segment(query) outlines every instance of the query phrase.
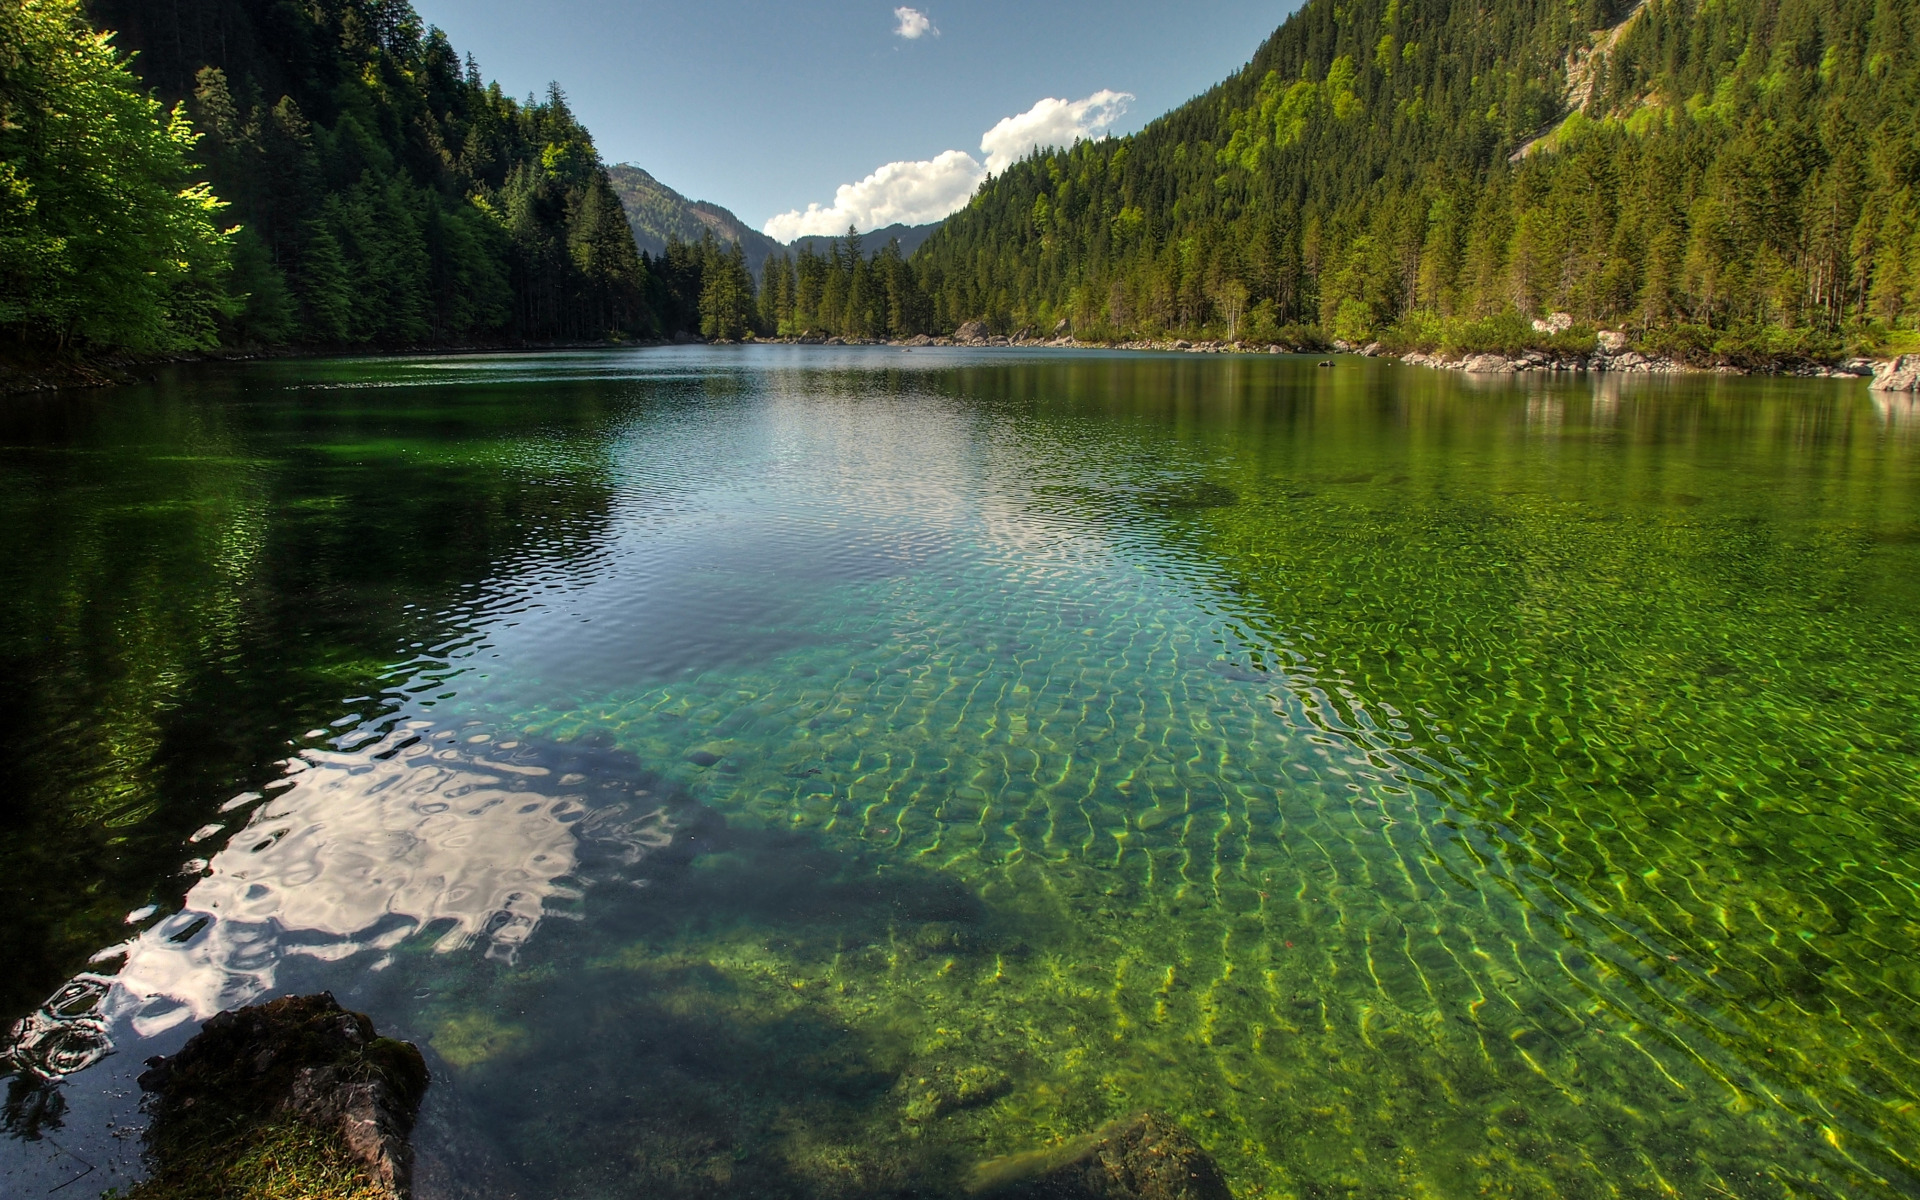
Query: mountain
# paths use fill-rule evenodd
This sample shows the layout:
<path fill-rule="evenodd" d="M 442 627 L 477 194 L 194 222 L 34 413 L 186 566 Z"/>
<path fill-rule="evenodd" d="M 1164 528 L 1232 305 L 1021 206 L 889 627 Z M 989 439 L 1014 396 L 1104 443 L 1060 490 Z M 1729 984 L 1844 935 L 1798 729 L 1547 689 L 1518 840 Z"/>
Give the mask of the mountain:
<path fill-rule="evenodd" d="M 1082 336 L 1182 331 L 1279 339 L 1287 325 L 1307 325 L 1348 340 L 1453 348 L 1534 338 L 1532 319 L 1567 312 L 1575 341 L 1604 325 L 1688 360 L 1736 363 L 1894 348 L 1920 341 L 1920 6 L 1896 0 L 1308 0 L 1235 76 L 1132 136 L 1036 154 L 993 179 L 920 250 L 914 264 L 941 326 L 980 317 L 1001 330 L 1069 318 Z"/>
<path fill-rule="evenodd" d="M 745 225 L 730 210 L 702 201 L 691 201 L 634 164 L 619 164 L 608 169 L 612 184 L 624 207 L 638 247 L 658 259 L 671 241 L 698 242 L 710 231 L 720 242 L 737 242 L 745 253 L 749 270 L 758 279 L 768 257 L 784 249 L 777 241 Z"/>
<path fill-rule="evenodd" d="M 914 226 L 897 223 L 862 235 L 862 244 L 870 251 L 877 251 L 893 240 L 898 240 L 902 256 L 911 257 L 941 226 L 941 221 Z M 797 254 L 804 247 L 816 254 L 827 254 L 830 242 L 841 239 L 816 236 L 797 238 L 788 247 Z"/>
<path fill-rule="evenodd" d="M 816 254 L 826 254 L 831 237 L 804 237 L 786 245 L 745 225 L 732 211 L 707 202 L 690 200 L 634 164 L 619 164 L 608 169 L 615 191 L 623 203 L 638 247 L 658 259 L 672 239 L 697 243 L 709 230 L 721 242 L 738 242 L 745 253 L 749 269 L 757 280 L 763 276 L 766 259 L 781 252 L 796 253 L 804 246 Z M 903 256 L 911 256 L 940 225 L 935 223 L 918 226 L 895 225 L 863 235 L 863 244 L 876 251 L 897 237 Z"/>

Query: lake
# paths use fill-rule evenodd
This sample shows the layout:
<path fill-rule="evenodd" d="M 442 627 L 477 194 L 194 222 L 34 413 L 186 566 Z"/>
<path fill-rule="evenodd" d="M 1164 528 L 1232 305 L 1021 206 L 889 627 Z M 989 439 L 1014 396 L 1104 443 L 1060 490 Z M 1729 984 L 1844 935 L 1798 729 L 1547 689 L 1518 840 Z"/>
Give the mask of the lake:
<path fill-rule="evenodd" d="M 274 995 L 325 989 L 424 1051 L 435 1077 L 417 1137 L 420 1198 L 962 1195 L 981 1167 L 1155 1108 L 1195 1134 L 1241 1197 L 1912 1197 L 1920 1172 L 1920 413 L 1852 382 L 1686 377 L 1467 377 L 1377 360 L 867 348 L 685 348 L 511 356 L 335 360 L 182 368 L 138 388 L 7 401 L 0 414 L 0 725 L 11 731 L 0 830 L 0 996 L 11 1039 L 0 1192 L 88 1196 L 138 1177 L 141 1060 L 177 1049 L 207 1015 Z"/>

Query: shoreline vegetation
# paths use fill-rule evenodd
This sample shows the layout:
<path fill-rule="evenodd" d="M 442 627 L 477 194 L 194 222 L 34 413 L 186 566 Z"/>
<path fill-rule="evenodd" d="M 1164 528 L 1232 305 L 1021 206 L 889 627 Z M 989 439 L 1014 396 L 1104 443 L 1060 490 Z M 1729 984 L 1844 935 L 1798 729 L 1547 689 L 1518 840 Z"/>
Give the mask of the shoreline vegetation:
<path fill-rule="evenodd" d="M 754 287 L 737 246 L 675 243 L 659 256 L 641 254 L 607 168 L 557 83 L 523 101 L 507 96 L 401 0 L 321 0 L 294 6 L 251 0 L 183 0 L 163 8 L 121 0 L 0 0 L 0 373 L 23 381 L 109 382 L 144 363 L 189 357 L 618 342 L 663 338 L 711 324 L 722 333 L 751 311 Z"/>
<path fill-rule="evenodd" d="M 1793 358 L 1703 363 L 1683 352 L 1676 356 L 1661 345 L 1636 344 L 1623 333 L 1606 330 L 1495 349 L 1466 349 L 1401 340 L 1356 346 L 1309 329 L 1297 330 L 1293 342 L 1261 342 L 1176 338 L 1110 340 L 1082 339 L 1063 329 L 1044 336 L 1025 329 L 1008 336 L 990 334 L 976 322 L 947 337 L 867 338 L 814 335 L 744 339 L 758 344 L 968 348 L 1035 348 L 1116 350 L 1213 354 L 1332 354 L 1391 358 L 1413 365 L 1478 374 L 1507 374 L 1531 371 L 1564 372 L 1765 374 L 1809 378 L 1895 378 L 1894 390 L 1914 390 L 1907 373 L 1920 365 L 1920 356 L 1908 355 L 1880 359 L 1858 356 L 1832 362 Z"/>
<path fill-rule="evenodd" d="M 118 381 L 169 358 L 768 338 L 849 340 L 994 337 L 1121 346 L 1343 346 L 1474 371 L 1695 369 L 1808 375 L 1855 374 L 1920 350 L 1920 69 L 1908 51 L 1920 24 L 1909 3 L 1855 11 L 1843 0 L 1594 0 L 1561 9 L 1478 9 L 1441 0 L 1312 0 L 1278 29 L 1243 72 L 1132 136 L 1033 152 L 993 179 L 910 255 L 894 240 L 808 239 L 753 266 L 739 241 L 677 241 L 643 254 L 611 174 L 558 84 L 522 101 L 506 96 L 403 0 L 320 0 L 291 8 L 250 0 L 182 0 L 164 9 L 121 0 L 0 0 L 0 390 Z"/>
<path fill-rule="evenodd" d="M 1291 341 L 1278 331 L 1310 325 L 1330 339 L 1402 354 L 1591 356 L 1593 349 L 1554 344 L 1609 330 L 1624 332 L 1636 353 L 1689 366 L 1769 369 L 1920 352 L 1920 63 L 1912 53 L 1920 17 L 1912 3 L 1857 4 L 1847 0 L 1592 0 L 1563 6 L 1469 5 L 1440 0 L 1308 0 L 1235 76 L 1132 136 L 1032 154 L 989 182 L 914 258 L 944 316 L 982 315 L 996 332 L 1069 320 L 1075 331 L 1161 329 L 1247 342 Z M 1533 335 L 1556 312 L 1568 318 L 1559 331 Z"/>
<path fill-rule="evenodd" d="M 1080 344 L 1347 347 L 1475 371 L 1578 369 L 1860 374 L 1920 351 L 1920 73 L 1909 51 L 1920 22 L 1910 3 L 1851 8 L 1845 1 L 1594 0 L 1564 7 L 1470 6 L 1442 0 L 1311 0 L 1278 29 L 1242 73 L 1129 137 L 1037 150 L 989 182 L 906 261 L 867 260 L 857 237 L 829 245 L 826 258 L 772 259 L 759 305 L 762 334 L 896 339 L 974 326 L 1014 344 L 1070 331 Z"/>
<path fill-rule="evenodd" d="M 314 351 L 298 348 L 225 352 L 219 350 L 151 356 L 116 353 L 93 359 L 21 360 L 0 355 L 0 395 L 120 386 L 155 381 L 154 367 L 301 357 L 395 357 L 503 354 L 628 347 L 636 350 L 690 344 L 747 344 L 791 346 L 994 349 L 1005 348 L 1128 351 L 1225 355 L 1325 354 L 1394 359 L 1409 365 L 1480 375 L 1586 373 L 1645 374 L 1704 373 L 1872 381 L 1875 391 L 1920 392 L 1920 354 L 1879 358 L 1856 356 L 1833 362 L 1793 358 L 1703 363 L 1684 354 L 1673 356 L 1660 345 L 1635 344 L 1615 330 L 1557 340 L 1548 344 L 1471 350 L 1401 341 L 1352 345 L 1309 330 L 1297 331 L 1297 341 L 1264 343 L 1178 338 L 1107 340 L 1079 339 L 1068 330 L 1042 336 L 1025 329 L 1005 337 L 963 327 L 952 336 L 848 337 L 820 334 L 709 339 L 683 334 L 673 338 L 658 338 L 416 347 L 398 351 L 373 348 Z"/>

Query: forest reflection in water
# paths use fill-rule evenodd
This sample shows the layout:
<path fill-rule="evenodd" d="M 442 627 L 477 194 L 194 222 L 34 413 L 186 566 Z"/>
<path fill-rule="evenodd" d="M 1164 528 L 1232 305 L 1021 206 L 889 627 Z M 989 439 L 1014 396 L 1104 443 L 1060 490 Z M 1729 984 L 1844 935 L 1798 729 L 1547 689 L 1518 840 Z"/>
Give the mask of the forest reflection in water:
<path fill-rule="evenodd" d="M 1708 379 L 1483 382 L 1381 364 L 1145 358 L 764 350 L 264 366 L 8 429 L 9 507 L 59 534 L 19 544 L 7 618 L 30 785 L 2 853 L 28 919 L 8 934 L 43 971 L 14 1012 L 74 978 L 17 1056 L 55 1075 L 113 1041 L 163 1046 L 193 1019 L 273 991 L 325 987 L 426 1048 L 439 1076 L 422 1140 L 426 1188 L 560 1195 L 891 1192 L 962 1187 L 976 1163 L 1066 1139 L 1139 1106 L 1169 1111 L 1210 1147 L 1240 1194 L 1901 1194 L 1913 1185 L 1914 822 L 1915 441 L 1908 416 L 1846 385 Z M 77 1096 L 113 1057 L 59 1085 Z"/>

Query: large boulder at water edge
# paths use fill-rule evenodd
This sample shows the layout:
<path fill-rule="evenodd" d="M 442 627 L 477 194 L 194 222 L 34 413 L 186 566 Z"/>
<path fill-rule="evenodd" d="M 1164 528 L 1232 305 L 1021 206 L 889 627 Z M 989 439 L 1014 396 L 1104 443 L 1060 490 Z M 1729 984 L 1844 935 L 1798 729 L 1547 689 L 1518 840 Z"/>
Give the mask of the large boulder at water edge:
<path fill-rule="evenodd" d="M 1509 373 L 1516 370 L 1513 362 L 1501 355 L 1489 353 L 1482 353 L 1469 356 L 1461 363 L 1461 369 L 1467 372 L 1476 374 Z"/>
<path fill-rule="evenodd" d="M 978 1168 L 967 1190 L 994 1200 L 1231 1200 L 1231 1193 L 1215 1162 L 1180 1125 L 1157 1113 L 1140 1113 L 1058 1149 L 996 1160 Z"/>
<path fill-rule="evenodd" d="M 1877 364 L 1874 369 L 1874 378 L 1870 388 L 1877 391 L 1898 392 L 1920 392 L 1920 354 L 1908 354 L 1890 361 Z"/>
<path fill-rule="evenodd" d="M 953 336 L 955 341 L 964 342 L 976 342 L 985 341 L 988 335 L 988 330 L 982 322 L 976 320 L 964 323 L 957 329 Z"/>
<path fill-rule="evenodd" d="M 262 1195 L 333 1200 L 400 1200 L 409 1192 L 410 1134 L 429 1079 L 421 1053 L 409 1043 L 378 1037 L 368 1016 L 344 1010 L 329 994 L 282 999 L 216 1016 L 174 1057 L 152 1060 L 139 1085 L 158 1097 L 147 1139 L 154 1172 L 130 1200 L 223 1200 Z"/>

